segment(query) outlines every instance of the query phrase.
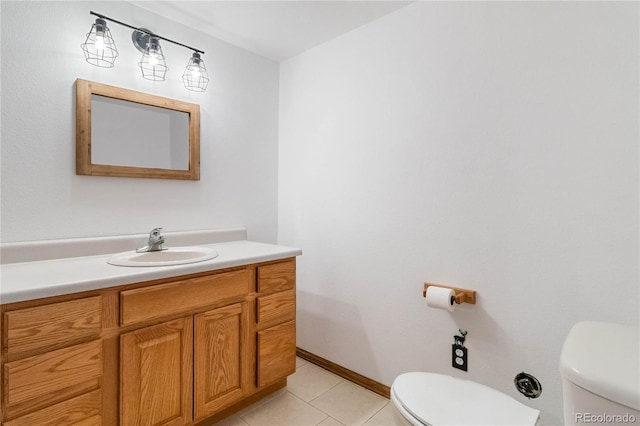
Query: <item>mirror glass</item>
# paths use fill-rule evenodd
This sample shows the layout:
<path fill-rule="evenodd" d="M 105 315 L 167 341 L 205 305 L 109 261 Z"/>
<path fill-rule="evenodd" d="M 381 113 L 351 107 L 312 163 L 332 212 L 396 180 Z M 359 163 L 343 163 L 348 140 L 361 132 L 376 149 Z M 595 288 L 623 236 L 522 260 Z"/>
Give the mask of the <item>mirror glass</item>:
<path fill-rule="evenodd" d="M 76 173 L 84 175 L 139 177 L 199 180 L 199 106 L 184 102 L 78 79 L 76 83 L 77 101 L 77 156 Z"/>
<path fill-rule="evenodd" d="M 189 164 L 188 124 L 189 115 L 183 112 L 95 95 L 91 96 L 91 112 L 92 116 L 91 137 L 92 144 L 91 155 L 92 163 L 97 164 L 181 170 L 188 170 Z"/>

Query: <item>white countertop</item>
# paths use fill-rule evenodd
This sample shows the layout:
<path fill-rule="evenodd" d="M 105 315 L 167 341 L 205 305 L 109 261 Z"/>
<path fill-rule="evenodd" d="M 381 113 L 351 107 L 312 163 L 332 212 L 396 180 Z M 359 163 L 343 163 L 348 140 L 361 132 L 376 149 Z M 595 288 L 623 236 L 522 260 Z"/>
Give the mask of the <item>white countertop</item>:
<path fill-rule="evenodd" d="M 107 263 L 110 254 L 44 260 L 4 264 L 0 266 L 0 303 L 4 304 L 104 288 L 133 283 L 210 271 L 231 267 L 281 259 L 302 255 L 301 249 L 269 244 L 240 240 L 210 244 L 198 244 L 202 246 L 212 248 L 218 252 L 218 257 L 207 261 L 174 266 L 132 267 L 115 266 Z"/>

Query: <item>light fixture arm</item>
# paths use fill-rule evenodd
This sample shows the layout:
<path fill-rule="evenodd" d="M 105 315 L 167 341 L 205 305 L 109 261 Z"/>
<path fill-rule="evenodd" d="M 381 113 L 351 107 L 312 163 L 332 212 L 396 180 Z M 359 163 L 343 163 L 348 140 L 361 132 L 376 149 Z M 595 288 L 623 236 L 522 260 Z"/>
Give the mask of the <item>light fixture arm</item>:
<path fill-rule="evenodd" d="M 102 19 L 110 21 L 129 28 L 149 35 L 168 42 L 178 45 L 191 50 L 204 55 L 204 51 L 198 49 L 167 38 L 161 36 L 150 31 L 146 29 L 136 27 L 117 20 L 113 19 L 101 14 L 90 11 L 90 14 Z"/>

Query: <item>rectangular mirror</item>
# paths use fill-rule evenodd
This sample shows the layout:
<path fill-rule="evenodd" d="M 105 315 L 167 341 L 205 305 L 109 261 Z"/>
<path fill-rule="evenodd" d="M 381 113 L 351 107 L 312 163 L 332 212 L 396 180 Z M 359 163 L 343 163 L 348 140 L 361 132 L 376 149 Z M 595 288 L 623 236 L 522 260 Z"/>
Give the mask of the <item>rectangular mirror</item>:
<path fill-rule="evenodd" d="M 199 140 L 200 132 L 199 105 L 193 104 L 79 79 L 76 82 L 76 174 L 83 175 L 133 177 L 199 180 Z"/>

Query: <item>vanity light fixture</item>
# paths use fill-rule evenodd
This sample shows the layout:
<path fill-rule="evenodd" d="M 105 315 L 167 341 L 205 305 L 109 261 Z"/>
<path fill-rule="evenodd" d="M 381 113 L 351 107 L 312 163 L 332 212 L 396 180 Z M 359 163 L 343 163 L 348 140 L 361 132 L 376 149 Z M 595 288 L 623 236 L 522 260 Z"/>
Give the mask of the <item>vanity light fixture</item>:
<path fill-rule="evenodd" d="M 95 66 L 109 68 L 114 67 L 115 60 L 118 55 L 116 46 L 110 31 L 104 19 L 98 18 L 92 26 L 90 31 L 86 36 L 86 40 L 81 46 L 87 62 Z"/>
<path fill-rule="evenodd" d="M 199 91 L 201 92 L 206 90 L 209 80 L 207 71 L 204 62 L 201 58 L 199 53 L 194 52 L 182 76 L 183 81 L 186 88 L 193 91 Z"/>
<path fill-rule="evenodd" d="M 91 11 L 90 14 L 98 17 L 86 39 L 85 43 L 81 45 L 87 61 L 93 65 L 104 67 L 114 67 L 115 58 L 118 54 L 111 34 L 106 24 L 106 20 L 133 29 L 132 40 L 135 47 L 143 54 L 139 64 L 143 78 L 155 81 L 164 81 L 168 69 L 165 58 L 160 45 L 160 39 L 186 48 L 193 51 L 192 55 L 182 76 L 185 87 L 189 90 L 202 92 L 206 90 L 209 80 L 208 74 L 202 58 L 203 51 L 161 36 L 143 28 L 138 28 L 125 23 Z"/>
<path fill-rule="evenodd" d="M 142 73 L 142 77 L 149 80 L 158 81 L 164 81 L 168 68 L 166 64 L 165 58 L 159 43 L 159 39 L 154 36 L 150 36 L 140 62 L 137 64 L 140 66 Z"/>

